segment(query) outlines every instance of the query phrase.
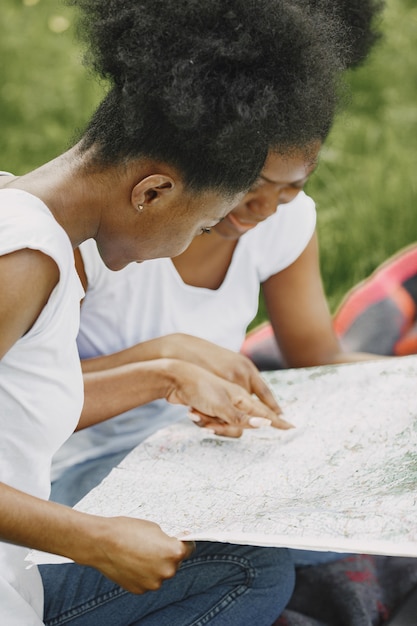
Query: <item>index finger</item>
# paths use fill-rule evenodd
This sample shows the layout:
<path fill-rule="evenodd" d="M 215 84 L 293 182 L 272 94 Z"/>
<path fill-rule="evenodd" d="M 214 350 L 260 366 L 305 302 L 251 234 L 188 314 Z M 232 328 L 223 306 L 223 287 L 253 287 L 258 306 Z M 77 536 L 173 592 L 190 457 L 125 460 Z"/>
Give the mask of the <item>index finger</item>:
<path fill-rule="evenodd" d="M 258 399 L 253 397 L 251 397 L 249 402 L 245 402 L 246 406 L 240 405 L 241 409 L 245 410 L 246 415 L 240 425 L 245 428 L 258 427 L 266 424 L 266 420 L 270 421 L 270 426 L 281 429 L 289 429 L 295 427 L 279 415 L 278 415 Z"/>
<path fill-rule="evenodd" d="M 276 401 L 274 396 L 269 388 L 265 382 L 261 377 L 259 373 L 254 374 L 251 380 L 252 388 L 252 392 L 266 405 L 273 411 L 277 414 L 283 413 L 280 407 Z"/>

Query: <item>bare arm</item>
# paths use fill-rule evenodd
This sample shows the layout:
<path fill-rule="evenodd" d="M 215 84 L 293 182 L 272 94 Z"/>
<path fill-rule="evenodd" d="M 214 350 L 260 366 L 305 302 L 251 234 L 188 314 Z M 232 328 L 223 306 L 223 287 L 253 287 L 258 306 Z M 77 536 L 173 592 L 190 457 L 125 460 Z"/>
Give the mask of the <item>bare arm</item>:
<path fill-rule="evenodd" d="M 85 403 L 78 429 L 84 428 L 93 424 L 115 416 L 127 410 L 160 398 L 167 398 L 174 386 L 186 405 L 192 406 L 203 413 L 208 404 L 207 398 L 197 398 L 189 381 L 199 375 L 205 381 L 200 388 L 215 398 L 220 398 L 227 387 L 226 381 L 243 386 L 245 402 L 250 415 L 266 417 L 281 427 L 285 427 L 283 422 L 277 420 L 280 409 L 272 394 L 252 362 L 245 356 L 223 348 L 203 339 L 182 333 L 176 333 L 140 343 L 116 353 L 82 360 L 85 389 Z M 217 400 L 211 404 L 211 417 L 224 415 L 227 421 L 237 419 L 233 406 L 221 407 Z M 78 248 L 75 252 L 75 264 L 84 288 L 89 287 L 81 254 Z M 248 395 L 254 394 L 258 398 L 248 401 Z M 207 377 L 203 369 L 216 376 Z M 198 367 L 192 369 L 191 364 Z"/>
<path fill-rule="evenodd" d="M 280 412 L 279 408 L 273 396 L 254 365 L 246 356 L 221 347 L 203 339 L 182 333 L 175 333 L 140 343 L 119 352 L 82 361 L 83 374 L 99 373 L 125 366 L 153 361 L 160 359 L 173 359 L 185 361 L 205 369 L 221 378 L 242 386 L 248 393 L 255 394 L 259 400 L 275 412 Z M 151 397 L 143 402 L 150 401 L 155 398 Z"/>
<path fill-rule="evenodd" d="M 58 268 L 51 258 L 36 250 L 24 249 L 12 253 L 0 256 L 0 287 L 2 296 L 0 300 L 0 358 L 31 328 L 42 310 L 59 278 Z"/>
<path fill-rule="evenodd" d="M 33 497 L 0 483 L 0 498 L 2 513 L 0 520 L 0 538 L 4 541 L 65 556 L 80 564 L 94 567 L 105 575 L 133 593 L 141 593 L 159 588 L 164 580 L 173 576 L 182 561 L 191 551 L 190 546 L 163 533 L 158 525 L 151 522 L 121 517 L 113 518 L 106 518 L 84 514 L 65 506 Z"/>
<path fill-rule="evenodd" d="M 159 398 L 164 398 L 171 403 L 187 405 L 201 418 L 200 425 L 210 427 L 218 434 L 233 436 L 240 436 L 243 428 L 253 428 L 252 417 L 261 417 L 270 421 L 272 426 L 278 428 L 287 428 L 291 426 L 273 410 L 242 387 L 189 362 L 176 359 L 159 359 L 140 363 L 132 363 L 101 371 L 84 374 L 85 392 L 85 403 L 77 430 L 103 421 L 132 408 Z"/>
<path fill-rule="evenodd" d="M 187 545 L 164 534 L 157 525 L 150 522 L 120 518 L 101 518 L 82 514 L 65 507 L 33 497 L 0 482 L 0 537 L 3 541 L 56 553 L 70 558 L 79 563 L 95 567 L 110 578 L 131 591 L 138 593 L 158 588 L 164 579 L 173 576 L 181 561 L 190 552 Z M 59 277 L 58 268 L 53 260 L 40 252 L 24 249 L 0 257 L 0 283 L 2 296 L 0 300 L 0 359 L 31 328 L 45 305 Z"/>
<path fill-rule="evenodd" d="M 332 321 L 323 288 L 320 271 L 317 237 L 314 235 L 305 250 L 291 266 L 269 278 L 263 285 L 263 291 L 268 314 L 287 367 L 304 367 L 317 365 L 341 363 L 378 358 L 374 355 L 363 353 L 348 353 L 343 351 L 333 330 Z"/>

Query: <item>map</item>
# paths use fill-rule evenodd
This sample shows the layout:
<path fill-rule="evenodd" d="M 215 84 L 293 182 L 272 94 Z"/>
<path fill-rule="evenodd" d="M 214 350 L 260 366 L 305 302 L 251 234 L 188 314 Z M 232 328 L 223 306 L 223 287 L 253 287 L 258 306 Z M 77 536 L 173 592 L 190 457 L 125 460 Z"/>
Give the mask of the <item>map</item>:
<path fill-rule="evenodd" d="M 182 538 L 319 550 L 407 556 L 417 556 L 417 356 L 341 365 L 287 370 L 265 373 L 264 377 L 283 410 L 284 417 L 297 427 L 288 432 L 267 427 L 245 431 L 241 439 L 229 439 L 208 434 L 186 419 L 158 432 L 133 450 L 108 477 L 74 508 L 103 516 L 123 515 L 156 521 L 166 533 Z"/>

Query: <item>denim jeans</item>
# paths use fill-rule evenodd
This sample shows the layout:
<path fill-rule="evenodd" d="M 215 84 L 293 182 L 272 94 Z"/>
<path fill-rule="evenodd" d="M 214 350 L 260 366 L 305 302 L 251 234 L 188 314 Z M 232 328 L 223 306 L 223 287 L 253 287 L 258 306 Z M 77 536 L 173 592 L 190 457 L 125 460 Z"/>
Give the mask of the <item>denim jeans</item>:
<path fill-rule="evenodd" d="M 127 450 L 110 455 L 89 460 L 69 468 L 65 471 L 63 475 L 52 484 L 51 499 L 62 504 L 73 506 L 85 495 L 93 488 L 98 485 L 105 476 L 111 471 L 113 467 L 117 466 L 130 450 Z M 348 556 L 346 553 L 325 552 L 305 550 L 289 549 L 295 568 L 324 564 Z"/>
<path fill-rule="evenodd" d="M 297 568 L 306 567 L 328 563 L 344 558 L 351 555 L 347 553 L 327 552 L 321 551 L 290 549 L 289 551 L 292 557 L 294 565 Z"/>
<path fill-rule="evenodd" d="M 201 626 L 207 624 L 214 626 L 270 626 L 284 609 L 291 595 L 294 584 L 294 569 L 290 555 L 286 549 L 279 549 L 206 542 L 199 542 L 193 555 L 183 562 L 174 578 L 165 581 L 160 589 L 140 595 L 131 594 L 103 576 L 95 569 L 74 564 L 50 565 L 39 566 L 45 590 L 45 602 L 44 619 L 46 626 L 68 625 L 75 626 Z"/>

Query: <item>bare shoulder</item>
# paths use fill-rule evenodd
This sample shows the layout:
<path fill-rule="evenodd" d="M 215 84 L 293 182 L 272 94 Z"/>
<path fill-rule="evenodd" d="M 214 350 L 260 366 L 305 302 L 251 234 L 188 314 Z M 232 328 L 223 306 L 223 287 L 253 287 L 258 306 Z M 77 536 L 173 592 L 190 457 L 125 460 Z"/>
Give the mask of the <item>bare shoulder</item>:
<path fill-rule="evenodd" d="M 0 287 L 2 295 L 0 302 L 0 358 L 11 348 L 13 344 L 31 328 L 46 304 L 59 279 L 59 271 L 58 267 L 53 259 L 40 251 L 24 248 L 11 253 L 0 256 Z"/>

